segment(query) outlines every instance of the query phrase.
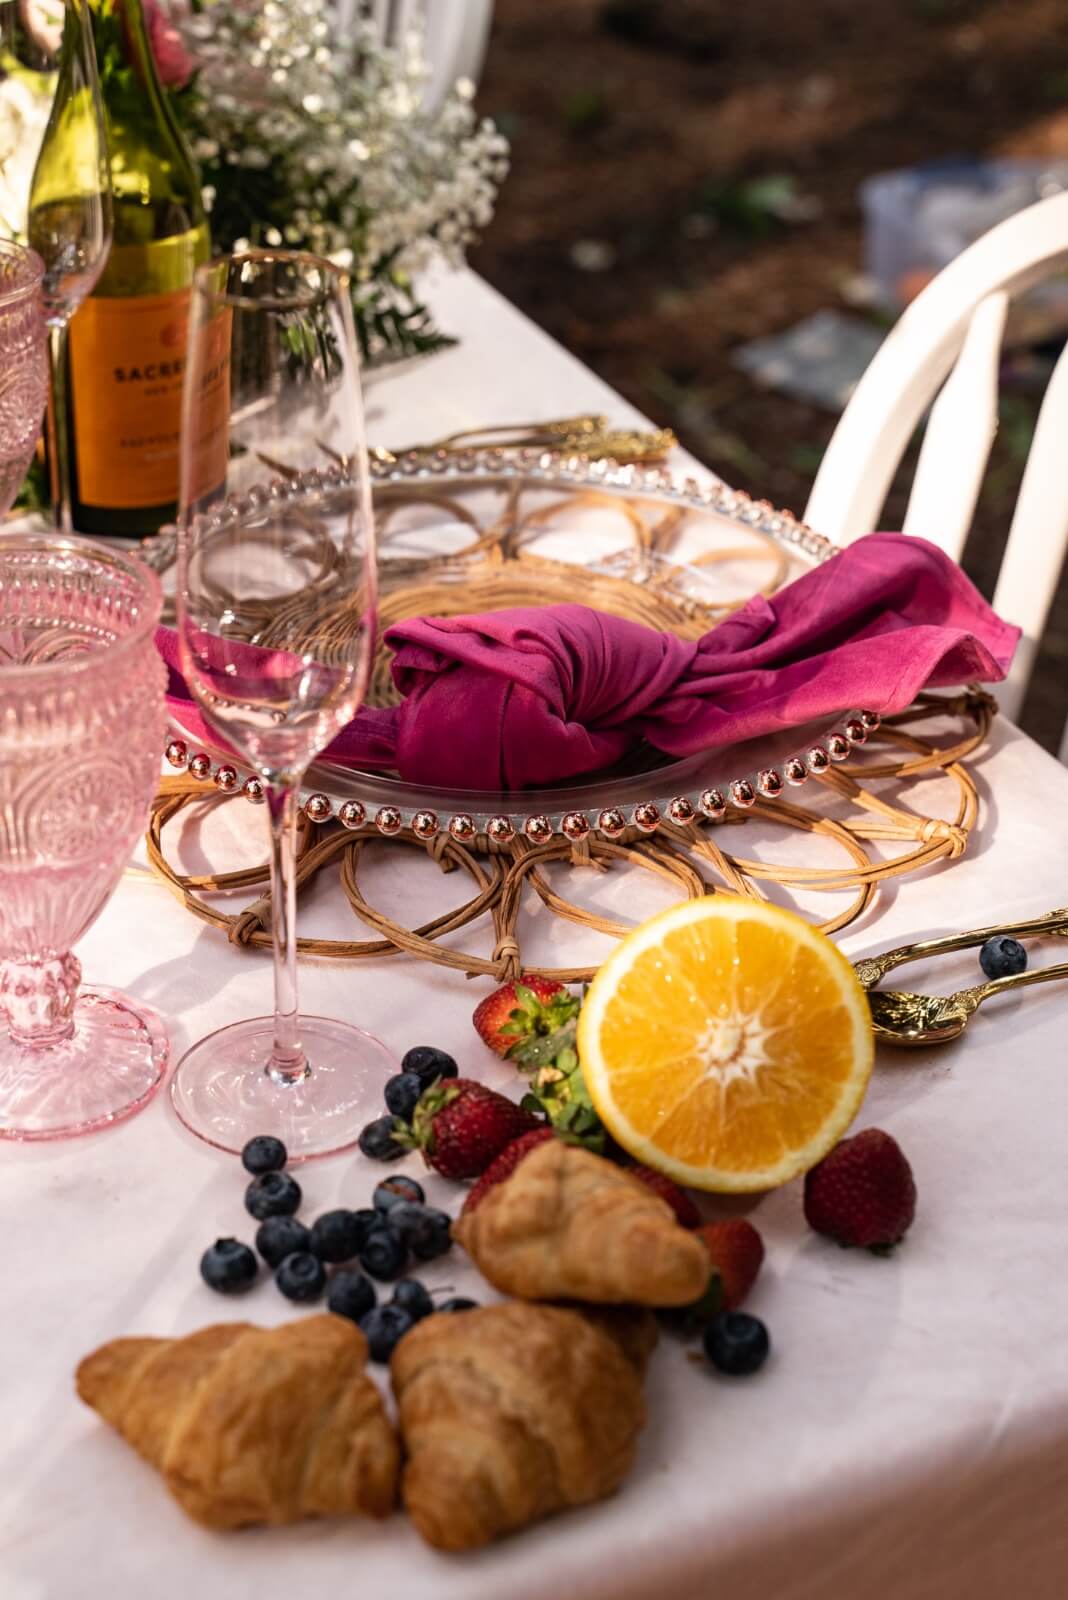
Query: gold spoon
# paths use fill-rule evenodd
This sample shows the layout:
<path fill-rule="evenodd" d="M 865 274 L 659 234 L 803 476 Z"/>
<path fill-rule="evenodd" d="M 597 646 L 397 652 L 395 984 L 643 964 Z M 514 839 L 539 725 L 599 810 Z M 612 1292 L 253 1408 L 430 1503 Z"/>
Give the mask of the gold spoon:
<path fill-rule="evenodd" d="M 1034 971 L 1029 971 L 990 981 L 943 997 L 898 991 L 869 990 L 868 998 L 876 1040 L 893 1046 L 918 1047 L 944 1043 L 959 1036 L 981 1004 L 988 998 L 1014 988 L 1037 984 L 1068 976 L 1068 963 Z"/>

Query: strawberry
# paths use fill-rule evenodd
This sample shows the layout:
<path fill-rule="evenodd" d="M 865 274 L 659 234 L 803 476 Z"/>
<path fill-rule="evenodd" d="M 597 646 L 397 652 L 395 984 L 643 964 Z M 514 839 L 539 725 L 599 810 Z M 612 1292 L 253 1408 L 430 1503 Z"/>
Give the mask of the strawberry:
<path fill-rule="evenodd" d="M 531 1129 L 509 1143 L 484 1172 L 468 1193 L 461 1214 L 466 1215 L 475 1210 L 490 1190 L 510 1177 L 527 1154 L 535 1147 L 556 1136 L 552 1127 L 541 1126 Z"/>
<path fill-rule="evenodd" d="M 441 1080 L 423 1093 L 414 1112 L 411 1131 L 406 1142 L 422 1149 L 427 1164 L 454 1181 L 479 1177 L 514 1139 L 538 1126 L 536 1119 L 508 1098 L 475 1081 L 457 1078 Z"/>
<path fill-rule="evenodd" d="M 639 1164 L 628 1165 L 625 1170 L 668 1203 L 681 1226 L 688 1229 L 698 1229 L 701 1220 L 699 1211 L 690 1196 L 666 1175 Z"/>
<path fill-rule="evenodd" d="M 536 1114 L 545 1116 L 553 1127 L 571 1143 L 581 1145 L 599 1154 L 605 1149 L 606 1133 L 587 1090 L 575 1042 L 580 1001 L 565 992 L 549 1004 L 536 1001 L 536 1010 L 513 1013 L 522 1020 L 504 1031 L 506 1035 L 516 1032 L 507 1056 L 527 1079 L 530 1087 L 521 1104 Z"/>
<path fill-rule="evenodd" d="M 481 1001 L 473 1013 L 473 1024 L 485 1044 L 499 1056 L 508 1056 L 522 1040 L 533 1035 L 553 1034 L 579 1010 L 579 1003 L 559 981 L 532 974 L 505 984 Z"/>
<path fill-rule="evenodd" d="M 742 1217 L 702 1225 L 695 1231 L 704 1244 L 719 1277 L 722 1309 L 728 1311 L 736 1310 L 748 1296 L 758 1275 L 764 1256 L 764 1247 L 760 1234 L 752 1224 Z"/>
<path fill-rule="evenodd" d="M 804 1185 L 804 1213 L 812 1229 L 837 1241 L 841 1246 L 857 1246 L 884 1252 L 900 1241 L 914 1219 L 917 1192 L 911 1167 L 896 1141 L 885 1132 L 874 1127 L 842 1141 L 819 1163 L 806 1174 Z"/>

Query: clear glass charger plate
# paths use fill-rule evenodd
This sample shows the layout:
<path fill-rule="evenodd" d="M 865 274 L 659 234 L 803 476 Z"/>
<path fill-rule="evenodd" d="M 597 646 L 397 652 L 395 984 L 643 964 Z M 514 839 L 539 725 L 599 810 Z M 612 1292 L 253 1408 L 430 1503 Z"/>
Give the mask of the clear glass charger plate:
<path fill-rule="evenodd" d="M 383 454 L 372 459 L 383 625 L 412 614 L 453 614 L 569 599 L 696 638 L 757 593 L 770 594 L 835 553 L 836 546 L 795 519 L 714 479 L 704 483 L 654 468 L 532 451 L 472 450 Z M 317 823 L 334 816 L 354 830 L 372 821 L 385 836 L 408 828 L 427 841 L 446 830 L 462 842 L 484 836 L 501 843 L 519 834 L 538 844 L 560 833 L 575 842 L 593 832 L 614 839 L 631 827 L 651 833 L 664 821 L 684 825 L 702 816 L 712 820 L 799 787 L 863 743 L 880 719 L 866 708 L 843 708 L 835 718 L 676 760 L 643 746 L 615 768 L 544 788 L 486 791 L 407 783 L 395 774 L 354 770 L 322 758 L 309 769 L 301 794 L 305 811 Z M 309 520 L 309 582 L 316 576 L 315 530 L 328 540 L 329 520 L 345 505 L 345 477 L 336 466 L 318 474 L 276 478 L 269 497 Z M 223 790 L 240 788 L 242 777 L 224 750 L 202 741 L 173 714 L 177 767 L 204 756 L 191 770 Z M 168 527 L 141 548 L 166 583 L 173 572 L 176 532 Z M 251 503 L 224 502 L 216 516 L 260 521 L 270 516 L 270 500 Z M 375 671 L 370 703 L 385 704 L 393 698 L 385 656 Z"/>

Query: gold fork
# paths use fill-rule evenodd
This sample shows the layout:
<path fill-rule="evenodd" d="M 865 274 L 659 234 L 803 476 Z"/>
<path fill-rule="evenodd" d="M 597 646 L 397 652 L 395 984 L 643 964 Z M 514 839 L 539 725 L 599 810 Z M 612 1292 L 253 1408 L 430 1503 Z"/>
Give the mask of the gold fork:
<path fill-rule="evenodd" d="M 853 964 L 862 988 L 872 989 L 888 971 L 909 962 L 983 945 L 995 935 L 1020 936 L 1052 935 L 1068 936 L 1068 908 L 1059 908 L 1033 918 L 1008 925 L 994 926 L 897 947 L 882 954 L 858 960 Z"/>

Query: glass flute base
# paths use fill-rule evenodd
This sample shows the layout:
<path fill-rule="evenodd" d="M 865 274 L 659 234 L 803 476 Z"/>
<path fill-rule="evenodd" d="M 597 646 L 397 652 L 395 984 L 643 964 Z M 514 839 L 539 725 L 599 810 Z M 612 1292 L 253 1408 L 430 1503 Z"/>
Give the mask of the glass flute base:
<path fill-rule="evenodd" d="M 21 1140 L 57 1139 L 100 1130 L 141 1110 L 155 1094 L 165 1075 L 171 1049 L 164 1026 L 154 1012 L 110 988 L 88 987 L 80 990 L 73 1009 L 74 1031 L 68 1038 L 48 1047 L 28 1047 L 0 1030 L 0 1137 Z"/>
<path fill-rule="evenodd" d="M 293 1161 L 334 1153 L 353 1147 L 366 1123 L 385 1113 L 383 1090 L 386 1079 L 400 1070 L 398 1062 L 379 1039 L 349 1024 L 316 1016 L 301 1016 L 300 1039 L 309 1064 L 308 1075 L 294 1083 L 277 1082 L 266 1070 L 274 1039 L 274 1018 L 264 1017 L 238 1022 L 212 1033 L 193 1046 L 180 1061 L 171 1084 L 171 1101 L 180 1120 L 193 1133 L 216 1148 L 236 1153 L 256 1134 L 280 1137 Z"/>

